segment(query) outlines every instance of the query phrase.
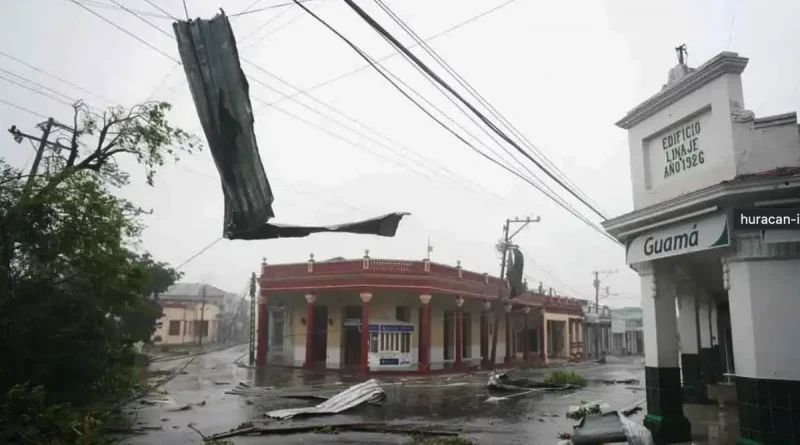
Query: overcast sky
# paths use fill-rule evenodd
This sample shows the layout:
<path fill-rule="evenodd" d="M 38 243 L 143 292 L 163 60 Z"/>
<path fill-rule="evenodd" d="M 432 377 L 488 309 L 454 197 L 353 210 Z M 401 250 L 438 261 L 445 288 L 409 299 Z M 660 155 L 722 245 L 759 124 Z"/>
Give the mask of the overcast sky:
<path fill-rule="evenodd" d="M 185 265 L 186 281 L 205 281 L 231 292 L 241 292 L 264 256 L 271 263 L 306 261 L 312 251 L 318 260 L 338 256 L 358 258 L 369 248 L 372 258 L 423 259 L 430 237 L 433 261 L 454 265 L 458 259 L 468 269 L 497 275 L 500 261 L 494 249 L 506 217 L 534 215 L 542 219 L 519 234 L 516 241 L 527 255 L 526 276 L 565 295 L 593 297 L 591 270 L 616 268 L 619 272 L 603 281 L 615 295 L 603 300 L 613 307 L 639 304 L 639 279 L 624 263 L 624 250 L 556 205 L 535 189 L 476 154 L 427 117 L 371 69 L 365 69 L 308 93 L 337 112 L 304 95 L 265 107 L 295 90 L 278 77 L 303 90 L 365 65 L 362 59 L 329 31 L 295 5 L 263 9 L 289 0 L 260 0 L 251 13 L 231 18 L 251 90 L 257 137 L 264 166 L 275 191 L 276 221 L 302 224 L 346 222 L 394 211 L 409 211 L 395 238 L 329 234 L 300 239 L 265 241 L 221 241 Z M 800 10 L 794 0 L 729 0 L 611 1 L 589 0 L 559 1 L 517 0 L 429 41 L 431 46 L 610 217 L 632 211 L 629 155 L 625 132 L 613 125 L 625 112 L 658 91 L 676 62 L 674 47 L 687 43 L 689 65 L 696 66 L 725 49 L 752 59 L 743 77 L 746 106 L 760 116 L 796 110 L 800 101 L 798 57 Z M 4 0 L 0 23 L 0 50 L 95 93 L 90 95 L 1 55 L 0 68 L 101 108 L 116 102 L 128 106 L 149 98 L 172 102 L 174 123 L 202 134 L 171 32 L 171 19 L 142 15 L 163 33 L 113 4 L 164 16 L 144 0 L 80 0 L 83 5 L 164 53 L 153 49 L 69 0 Z M 133 183 L 119 192 L 140 206 L 154 209 L 141 245 L 162 260 L 179 265 L 222 235 L 223 199 L 214 165 L 207 151 L 162 168 L 152 189 L 145 184 L 143 174 L 133 175 Z M 384 0 L 387 5 L 424 39 L 433 36 L 503 4 L 508 0 Z M 305 4 L 374 57 L 384 57 L 394 51 L 340 0 L 317 0 Z M 384 65 L 495 150 L 499 148 L 401 57 L 391 57 Z M 0 79 L 0 99 L 59 120 L 71 121 L 70 107 Z M 186 0 L 190 17 L 211 18 L 221 7 L 232 16 L 245 10 L 255 0 Z M 43 118 L 0 102 L 0 125 L 30 131 Z M 29 166 L 33 151 L 28 144 L 17 145 L 8 137 L 0 139 L 0 154 L 15 166 Z M 411 41 L 371 0 L 357 2 L 405 44 Z M 181 0 L 152 0 L 172 15 L 185 17 Z M 571 203 L 596 224 L 600 219 L 572 198 Z M 369 140 L 345 128 L 343 124 L 369 136 Z M 0 76 L 23 83 L 2 70 Z M 133 163 L 126 162 L 134 173 L 142 173 Z M 538 178 L 545 175 L 528 163 Z"/>

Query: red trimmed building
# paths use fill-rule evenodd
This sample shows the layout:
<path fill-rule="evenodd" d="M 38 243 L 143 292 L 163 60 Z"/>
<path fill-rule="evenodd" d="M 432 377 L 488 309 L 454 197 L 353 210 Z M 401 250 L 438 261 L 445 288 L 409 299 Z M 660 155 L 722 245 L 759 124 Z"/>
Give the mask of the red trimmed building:
<path fill-rule="evenodd" d="M 530 292 L 508 301 L 508 284 L 495 277 L 462 269 L 459 262 L 455 267 L 431 262 L 377 259 L 369 258 L 368 253 L 362 259 L 315 261 L 313 256 L 305 263 L 267 265 L 262 262 L 258 311 L 257 364 L 262 367 L 268 364 L 330 369 L 357 369 L 364 373 L 377 371 L 426 372 L 450 369 L 457 370 L 477 367 L 489 361 L 495 318 L 491 314 L 498 314 L 496 363 L 512 363 L 566 359 L 581 353 L 581 304 L 579 300 Z"/>

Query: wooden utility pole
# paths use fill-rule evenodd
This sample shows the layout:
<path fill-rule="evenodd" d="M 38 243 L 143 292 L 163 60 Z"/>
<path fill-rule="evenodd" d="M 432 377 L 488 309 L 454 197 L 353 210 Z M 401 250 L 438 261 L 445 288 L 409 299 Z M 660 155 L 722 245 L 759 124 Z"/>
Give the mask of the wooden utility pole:
<path fill-rule="evenodd" d="M 514 247 L 511 242 L 515 236 L 531 222 L 540 222 L 540 217 L 533 218 L 529 217 L 524 219 L 516 218 L 506 220 L 503 229 L 503 237 L 499 249 L 501 253 L 501 257 L 500 284 L 498 288 L 498 301 L 508 300 L 503 293 L 503 288 L 502 284 L 505 279 L 507 264 L 507 254 L 509 249 Z M 497 308 L 495 308 L 494 315 L 493 335 L 489 363 L 493 369 L 496 362 L 497 341 L 499 330 L 499 322 L 500 318 L 497 314 Z M 523 224 L 520 228 L 516 230 L 513 234 L 509 234 L 511 224 Z M 510 346 L 506 345 L 507 349 Z"/>
<path fill-rule="evenodd" d="M 198 329 L 199 341 L 199 346 L 202 347 L 202 343 L 204 334 L 204 317 L 206 302 L 207 292 L 206 288 L 207 288 L 206 284 L 202 284 L 201 292 L 202 298 L 200 321 Z"/>
<path fill-rule="evenodd" d="M 255 365 L 256 339 L 256 274 L 252 273 L 250 281 L 250 285 L 249 294 L 251 299 L 250 304 L 250 315 L 249 319 L 250 321 L 249 332 L 249 364 L 251 367 Z"/>

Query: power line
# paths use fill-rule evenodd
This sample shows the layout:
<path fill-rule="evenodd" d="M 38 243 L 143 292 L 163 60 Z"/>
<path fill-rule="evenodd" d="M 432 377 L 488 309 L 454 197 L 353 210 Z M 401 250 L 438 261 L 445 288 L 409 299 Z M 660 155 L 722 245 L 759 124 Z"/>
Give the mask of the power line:
<path fill-rule="evenodd" d="M 222 236 L 203 248 L 202 249 L 174 268 L 176 271 L 182 268 L 212 247 L 224 238 Z"/>
<path fill-rule="evenodd" d="M 119 6 L 102 3 L 96 1 L 86 0 L 77 0 L 82 4 L 98 8 L 113 9 L 118 10 L 122 9 Z M 171 17 L 159 15 L 152 12 L 139 10 L 131 8 L 131 10 L 136 12 L 142 15 L 154 18 L 167 19 L 171 19 Z"/>
<path fill-rule="evenodd" d="M 102 15 L 75 0 L 65 0 L 71 2 L 79 6 L 97 17 L 145 45 L 162 55 L 177 63 L 180 63 L 180 61 L 172 56 L 154 46 L 143 39 L 137 36 L 133 33 L 129 31 L 117 24 L 108 19 Z"/>
<path fill-rule="evenodd" d="M 419 45 L 435 60 L 463 87 L 469 92 L 497 119 L 516 136 L 521 139 L 528 149 L 535 153 L 542 159 L 543 163 L 547 165 L 578 193 L 597 208 L 596 203 L 592 202 L 582 190 L 553 163 L 548 159 L 546 155 L 539 150 L 488 101 L 437 53 L 396 14 L 381 0 L 375 0 L 378 5 L 404 30 L 414 39 L 415 45 Z"/>
<path fill-rule="evenodd" d="M 285 22 L 276 28 L 262 36 L 259 39 L 244 46 L 240 49 L 243 50 L 252 47 L 260 43 L 269 37 L 275 34 L 283 29 L 287 27 L 296 21 L 305 16 L 302 12 L 301 13 L 289 20 Z"/>
<path fill-rule="evenodd" d="M 550 191 L 553 192 L 546 184 L 542 183 L 530 169 L 519 161 L 508 148 L 499 141 L 496 136 L 491 133 L 477 121 L 475 117 L 466 110 L 450 95 L 446 92 L 442 86 L 435 82 L 405 54 L 401 53 L 406 60 L 410 63 L 412 67 L 422 74 L 423 78 L 441 93 L 460 111 L 474 124 L 493 142 L 504 152 L 511 158 L 512 162 L 507 161 L 504 156 L 488 146 L 458 123 L 451 119 L 451 122 L 455 124 L 461 129 L 503 161 L 517 172 L 524 175 L 513 163 L 514 161 L 525 170 L 532 177 L 539 182 Z M 395 79 L 408 88 L 411 89 L 405 82 L 392 75 Z M 425 101 L 442 114 L 446 116 L 446 114 L 426 100 Z M 384 37 L 390 44 L 393 43 Z M 384 66 L 384 70 L 388 71 Z"/>
<path fill-rule="evenodd" d="M 24 65 L 36 71 L 46 75 L 56 80 L 72 87 L 85 93 L 93 96 L 106 102 L 110 104 L 115 104 L 115 102 L 111 100 L 98 95 L 76 84 L 64 79 L 45 70 L 35 66 L 18 58 L 4 52 L 0 51 L 0 55 L 4 56 L 14 61 Z"/>
<path fill-rule="evenodd" d="M 152 28 L 158 31 L 172 40 L 174 37 L 159 27 L 135 12 L 114 0 L 109 0 L 119 7 L 145 23 Z"/>
<path fill-rule="evenodd" d="M 365 21 L 378 33 L 391 41 L 394 46 L 413 60 L 415 64 L 421 68 L 429 75 L 478 116 L 481 121 L 524 156 L 527 158 L 559 185 L 575 197 L 591 210 L 605 220 L 605 216 L 556 176 L 540 162 L 532 157 L 507 135 L 449 85 L 435 73 L 431 69 L 404 46 L 378 23 L 351 0 L 344 1 Z"/>
<path fill-rule="evenodd" d="M 48 117 L 40 113 L 31 110 L 27 108 L 2 99 L 0 99 L 0 103 L 2 103 L 6 105 L 26 112 L 33 115 L 47 119 Z"/>
<path fill-rule="evenodd" d="M 472 186 L 477 186 L 471 181 L 466 180 L 448 169 L 439 165 L 425 156 L 418 153 L 404 145 L 396 142 L 372 128 L 364 124 L 358 120 L 346 114 L 332 106 L 310 94 L 306 93 L 282 78 L 267 71 L 262 67 L 244 59 L 244 61 L 269 76 L 279 81 L 337 114 L 354 123 L 364 129 L 403 149 L 408 152 L 414 154 L 430 163 L 440 171 L 448 173 L 455 178 L 459 179 Z M 326 118 L 335 122 L 340 126 L 344 126 L 351 131 L 392 151 L 393 149 L 382 142 L 355 130 L 351 127 L 342 124 L 331 117 L 293 99 L 297 103 Z M 405 157 L 420 166 L 432 170 L 431 167 L 421 165 L 418 161 Z M 484 191 L 480 187 L 475 191 Z M 265 84 L 267 88 L 274 89 Z"/>
<path fill-rule="evenodd" d="M 158 89 L 162 87 L 175 71 L 181 64 L 175 64 L 166 75 L 163 76 L 161 80 L 153 89 L 150 94 L 146 97 L 145 102 L 146 102 L 152 99 Z"/>
<path fill-rule="evenodd" d="M 257 0 L 242 11 L 228 16 L 232 18 L 263 11 L 270 10 L 283 7 L 292 6 L 296 3 L 291 2 L 283 3 L 270 6 L 254 10 L 251 9 L 263 0 Z M 318 1 L 316 0 L 298 0 L 302 3 L 313 1 Z"/>
<path fill-rule="evenodd" d="M 180 20 L 175 16 L 162 8 L 152 1 L 150 0 L 143 0 L 155 8 L 167 15 L 169 17 L 166 17 L 176 21 Z"/>
<path fill-rule="evenodd" d="M 529 179 L 481 151 L 459 134 L 440 120 L 413 98 L 387 75 L 372 58 L 362 51 L 362 50 L 325 21 L 318 16 L 303 5 L 294 0 L 300 7 L 340 38 L 359 54 L 363 58 L 383 77 L 395 88 L 428 116 L 470 148 L 491 162 L 510 172 L 526 182 L 550 198 L 560 206 L 577 217 L 604 236 L 616 243 L 620 243 L 615 238 L 606 233 L 603 229 L 598 227 L 576 212 L 570 209 L 557 199 L 551 196 L 538 185 Z"/>
<path fill-rule="evenodd" d="M 424 71 L 419 67 L 404 53 L 402 54 L 411 64 L 418 71 L 422 74 L 424 78 L 442 93 L 455 106 L 461 111 L 475 124 L 513 160 L 527 172 L 541 187 L 536 188 L 573 215 L 580 219 L 580 220 L 598 230 L 594 224 L 578 212 L 574 207 L 564 200 L 548 185 L 536 177 L 532 170 L 517 159 L 509 149 L 502 144 L 485 128 L 478 123 L 472 115 L 468 113 L 449 95 L 443 90 L 442 86 L 431 80 L 429 76 L 426 76 Z M 414 33 L 406 25 L 397 19 L 398 24 L 409 32 Z M 503 156 L 490 148 L 488 149 L 503 160 Z M 479 140 L 477 138 L 462 127 L 460 128 L 470 134 L 474 139 Z M 427 48 L 424 42 L 417 42 Z M 546 193 L 542 188 L 547 189 Z M 385 38 L 389 43 L 393 43 Z M 388 13 L 393 14 L 390 10 Z M 433 51 L 430 49 L 429 54 Z M 442 112 L 436 108 L 441 114 Z M 601 232 L 605 234 L 606 231 Z M 401 81 L 401 83 L 406 84 Z"/>
<path fill-rule="evenodd" d="M 0 68 L 0 72 L 5 73 L 25 82 L 27 82 L 40 88 L 55 94 L 69 101 L 74 102 L 77 100 L 55 90 L 38 83 L 29 80 L 22 76 L 16 74 L 7 70 Z M 5 78 L 4 79 L 10 82 L 12 82 Z"/>
<path fill-rule="evenodd" d="M 266 27 L 271 23 L 277 20 L 285 14 L 291 10 L 286 8 L 273 17 L 267 20 L 251 32 L 244 36 L 240 41 L 240 43 L 245 41 Z"/>
<path fill-rule="evenodd" d="M 42 96 L 69 106 L 72 106 L 72 103 L 51 95 L 35 89 L 4 76 L 0 75 L 0 79 L 4 80 L 15 85 L 33 92 Z"/>
<path fill-rule="evenodd" d="M 464 21 L 443 30 L 423 40 L 430 41 L 436 39 L 488 15 L 518 0 L 509 0 L 501 4 L 472 17 Z M 372 67 L 368 62 L 367 64 L 353 70 L 339 75 L 305 89 L 304 92 L 309 92 L 330 84 Z M 383 62 L 400 54 L 399 50 L 380 58 L 376 59 L 376 62 Z M 300 94 L 300 92 L 287 98 L 281 99 L 273 103 L 279 103 Z M 410 45 L 409 48 L 413 48 L 419 45 Z"/>
<path fill-rule="evenodd" d="M 189 15 L 187 4 L 186 0 L 182 0 L 183 6 L 185 13 L 185 14 L 187 21 L 190 20 Z"/>

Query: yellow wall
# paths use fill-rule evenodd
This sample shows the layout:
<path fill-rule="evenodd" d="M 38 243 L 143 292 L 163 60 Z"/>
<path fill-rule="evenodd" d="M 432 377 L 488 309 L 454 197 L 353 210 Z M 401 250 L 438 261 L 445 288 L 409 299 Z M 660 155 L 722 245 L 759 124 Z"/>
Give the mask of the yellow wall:
<path fill-rule="evenodd" d="M 164 307 L 162 316 L 158 321 L 162 327 L 157 327 L 152 338 L 161 337 L 161 342 L 153 342 L 156 344 L 173 345 L 180 344 L 193 344 L 198 342 L 198 337 L 196 332 L 190 331 L 187 327 L 188 323 L 201 320 L 201 315 L 202 303 L 187 303 L 185 308 Z M 202 319 L 209 321 L 208 336 L 204 337 L 203 341 L 209 343 L 213 343 L 217 341 L 218 337 L 218 319 L 221 309 L 215 304 L 205 303 L 205 314 Z M 179 335 L 169 336 L 169 327 L 170 321 L 177 321 L 181 321 L 181 328 Z"/>

